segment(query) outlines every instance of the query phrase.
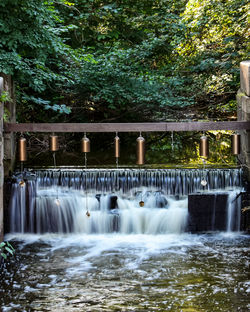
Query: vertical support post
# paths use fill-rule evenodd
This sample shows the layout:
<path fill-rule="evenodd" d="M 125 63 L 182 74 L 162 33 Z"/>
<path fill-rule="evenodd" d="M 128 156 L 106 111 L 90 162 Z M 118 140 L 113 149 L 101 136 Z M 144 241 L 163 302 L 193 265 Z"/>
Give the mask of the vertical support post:
<path fill-rule="evenodd" d="M 12 171 L 14 170 L 15 162 L 16 144 L 15 133 L 11 132 L 13 133 L 4 133 L 4 170 L 5 176 L 9 176 Z M 4 79 L 4 91 L 6 91 L 8 95 L 9 99 L 9 100 L 4 103 L 5 111 L 7 112 L 6 116 L 7 122 L 15 123 L 16 121 L 16 107 L 15 92 L 15 88 L 13 78 L 9 75 L 1 74 Z"/>
<path fill-rule="evenodd" d="M 0 243 L 3 239 L 4 230 L 3 219 L 4 202 L 3 199 L 3 192 L 4 174 L 4 167 L 3 163 L 4 153 L 4 146 L 3 129 L 3 125 L 4 107 L 4 103 L 0 101 Z M 4 88 L 4 80 L 1 76 L 0 79 L 0 98 Z"/>
<path fill-rule="evenodd" d="M 243 170 L 244 174 L 244 179 L 246 183 L 246 193 L 242 197 L 242 202 L 241 225 L 241 230 L 248 232 L 250 232 L 250 210 L 243 210 L 250 205 L 250 130 L 240 131 L 241 137 L 241 150 L 240 161 L 246 165 Z M 238 120 L 243 121 L 250 121 L 250 60 L 248 61 L 244 61 L 240 63 L 240 88 L 237 94 L 238 114 Z"/>
<path fill-rule="evenodd" d="M 250 60 L 248 61 L 242 61 L 240 64 L 240 88 L 237 94 L 238 112 L 238 121 L 250 121 Z M 250 169 L 249 171 L 250 163 L 250 130 L 245 130 L 241 132 L 241 154 L 240 158 L 241 162 L 247 166 L 244 170 L 244 173 L 247 181 L 250 183 Z"/>

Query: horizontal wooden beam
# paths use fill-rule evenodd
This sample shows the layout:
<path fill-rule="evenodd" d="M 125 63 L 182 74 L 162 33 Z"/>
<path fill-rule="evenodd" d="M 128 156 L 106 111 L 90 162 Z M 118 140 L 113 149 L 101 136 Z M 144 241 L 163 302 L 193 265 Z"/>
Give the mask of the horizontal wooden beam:
<path fill-rule="evenodd" d="M 177 131 L 197 131 L 220 130 L 250 130 L 250 121 L 222 121 L 218 122 L 170 122 L 148 123 L 18 123 L 4 123 L 4 131 L 7 132 L 76 132 L 143 132 L 154 132 Z"/>

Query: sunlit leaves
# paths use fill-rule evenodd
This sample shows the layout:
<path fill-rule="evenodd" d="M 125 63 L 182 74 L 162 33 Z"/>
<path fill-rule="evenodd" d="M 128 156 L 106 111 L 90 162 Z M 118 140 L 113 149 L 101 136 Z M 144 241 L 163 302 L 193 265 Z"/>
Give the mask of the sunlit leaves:
<path fill-rule="evenodd" d="M 71 114 L 71 120 L 89 118 L 96 120 L 107 118 L 128 121 L 133 118 L 140 120 L 160 120 L 181 114 L 181 109 L 191 106 L 193 110 L 201 106 L 206 108 L 203 113 L 199 112 L 197 116 L 210 117 L 216 112 L 231 114 L 231 109 L 216 109 L 220 105 L 226 105 L 233 100 L 239 84 L 239 62 L 247 56 L 247 14 L 249 7 L 247 1 L 239 0 L 218 1 L 204 0 L 132 0 L 117 1 L 103 0 L 60 0 L 56 1 L 24 0 L 5 0 L 0 2 L 0 72 L 13 75 L 17 83 L 18 99 L 21 109 L 34 107 L 37 115 L 42 120 L 44 108 L 50 112 Z M 82 108 L 84 112 L 90 112 L 89 103 L 91 103 L 91 115 L 79 115 L 73 111 Z M 183 110 L 182 117 L 187 113 Z"/>

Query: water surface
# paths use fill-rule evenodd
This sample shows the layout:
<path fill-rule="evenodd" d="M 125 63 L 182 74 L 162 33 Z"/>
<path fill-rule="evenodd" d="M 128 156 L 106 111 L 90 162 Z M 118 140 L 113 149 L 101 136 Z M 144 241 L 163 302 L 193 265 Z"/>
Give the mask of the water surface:
<path fill-rule="evenodd" d="M 16 260 L 1 273 L 0 292 L 1 311 L 180 311 L 250 311 L 249 300 L 250 285 L 249 278 L 249 242 L 250 236 L 234 233 L 195 235 L 185 233 L 181 234 L 148 235 L 143 234 L 114 234 L 46 234 L 42 235 L 28 234 L 11 234 L 6 237 L 16 246 Z"/>

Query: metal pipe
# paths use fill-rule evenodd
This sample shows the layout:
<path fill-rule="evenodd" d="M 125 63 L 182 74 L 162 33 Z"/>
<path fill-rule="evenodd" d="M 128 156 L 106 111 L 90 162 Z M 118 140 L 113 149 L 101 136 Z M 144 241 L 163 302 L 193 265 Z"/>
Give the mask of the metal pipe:
<path fill-rule="evenodd" d="M 208 138 L 206 136 L 202 136 L 200 139 L 200 157 L 208 158 L 209 156 L 209 145 Z"/>
<path fill-rule="evenodd" d="M 232 154 L 235 155 L 239 155 L 241 151 L 241 139 L 240 141 L 241 137 L 240 134 L 234 134 L 231 136 L 232 142 Z"/>
<path fill-rule="evenodd" d="M 22 137 L 19 140 L 19 160 L 22 162 L 27 161 L 27 157 L 26 144 L 26 139 Z"/>
<path fill-rule="evenodd" d="M 81 141 L 81 150 L 83 153 L 87 153 L 90 152 L 90 140 L 85 136 L 84 136 Z"/>
<path fill-rule="evenodd" d="M 145 162 L 145 140 L 141 135 L 137 138 L 136 142 L 137 140 L 137 165 L 143 165 Z"/>
<path fill-rule="evenodd" d="M 55 152 L 59 150 L 58 136 L 54 135 L 51 135 L 50 138 L 50 151 Z"/>
<path fill-rule="evenodd" d="M 120 139 L 117 134 L 115 138 L 114 137 L 115 149 L 115 158 L 119 158 L 120 156 Z"/>

